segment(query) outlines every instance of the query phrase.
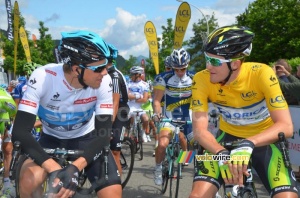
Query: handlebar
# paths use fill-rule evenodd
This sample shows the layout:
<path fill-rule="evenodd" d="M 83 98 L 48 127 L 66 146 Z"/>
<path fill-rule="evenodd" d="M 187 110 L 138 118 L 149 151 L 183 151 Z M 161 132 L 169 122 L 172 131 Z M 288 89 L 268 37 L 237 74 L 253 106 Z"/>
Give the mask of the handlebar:
<path fill-rule="evenodd" d="M 164 118 L 159 121 L 161 122 L 168 122 L 174 124 L 183 125 L 188 124 L 192 124 L 192 121 L 186 121 L 173 119 L 165 118 Z"/>
<path fill-rule="evenodd" d="M 52 156 L 58 155 L 59 156 L 76 157 L 78 157 L 84 153 L 84 151 L 82 150 L 67 150 L 63 148 L 49 149 L 51 148 L 43 148 L 46 153 Z"/>

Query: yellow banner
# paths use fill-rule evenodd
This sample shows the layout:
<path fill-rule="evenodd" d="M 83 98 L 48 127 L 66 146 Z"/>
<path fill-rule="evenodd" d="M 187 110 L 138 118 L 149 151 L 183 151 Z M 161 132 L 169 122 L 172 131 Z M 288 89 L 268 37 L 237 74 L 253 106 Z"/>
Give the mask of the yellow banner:
<path fill-rule="evenodd" d="M 20 35 L 20 39 L 24 49 L 26 57 L 28 63 L 31 63 L 31 59 L 30 50 L 28 43 L 27 35 L 25 30 L 23 26 L 21 26 L 19 30 Z"/>
<path fill-rule="evenodd" d="M 156 29 L 154 25 L 151 21 L 147 21 L 144 27 L 144 32 L 146 39 L 148 43 L 149 48 L 151 56 L 154 66 L 157 75 L 158 73 L 159 75 L 159 64 L 158 49 L 157 36 Z"/>
<path fill-rule="evenodd" d="M 174 36 L 174 44 L 173 48 L 176 49 L 181 48 L 182 46 L 183 41 L 184 37 L 189 21 L 191 17 L 191 12 L 190 5 L 186 2 L 182 2 L 177 11 L 176 19 L 175 23 Z"/>
<path fill-rule="evenodd" d="M 14 6 L 14 74 L 16 73 L 16 69 L 17 53 L 17 49 L 19 34 L 19 8 L 18 3 L 19 2 L 15 1 Z"/>

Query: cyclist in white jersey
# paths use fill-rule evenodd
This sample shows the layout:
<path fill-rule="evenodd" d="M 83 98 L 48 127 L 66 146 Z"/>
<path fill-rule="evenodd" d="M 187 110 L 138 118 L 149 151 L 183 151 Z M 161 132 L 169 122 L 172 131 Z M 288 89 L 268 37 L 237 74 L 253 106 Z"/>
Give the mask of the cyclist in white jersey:
<path fill-rule="evenodd" d="M 138 66 L 133 66 L 130 70 L 131 79 L 128 84 L 128 96 L 129 100 L 128 104 L 130 108 L 129 118 L 134 116 L 134 111 L 137 110 L 141 110 L 142 108 L 142 104 L 148 101 L 148 97 L 149 87 L 147 83 L 141 79 L 141 75 L 144 73 L 144 69 L 142 67 Z M 149 120 L 148 116 L 145 112 L 141 112 L 140 115 L 143 125 L 143 141 L 147 143 L 147 139 L 146 135 L 149 135 Z"/>
<path fill-rule="evenodd" d="M 64 63 L 60 64 L 49 64 L 34 70 L 28 81 L 28 86 L 20 103 L 14 124 L 12 140 L 21 142 L 22 152 L 31 157 L 22 165 L 20 187 L 21 197 L 42 197 L 38 193 L 44 180 L 48 177 L 53 188 L 58 191 L 56 197 L 73 197 L 78 184 L 78 174 L 84 168 L 91 183 L 95 185 L 97 196 L 102 198 L 121 197 L 122 193 L 121 182 L 116 164 L 110 151 L 108 157 L 108 179 L 104 178 L 103 167 L 104 162 L 103 149 L 109 147 L 111 133 L 113 112 L 111 79 L 107 72 L 107 65 L 110 52 L 104 40 L 96 34 L 88 31 L 62 32 L 62 39 L 59 46 L 59 51 Z M 84 150 L 83 154 L 69 165 L 63 168 L 49 156 L 45 153 L 42 147 L 53 148 L 77 149 Z M 30 133 L 36 119 L 37 113 L 43 124 L 43 133 L 38 143 Z"/>

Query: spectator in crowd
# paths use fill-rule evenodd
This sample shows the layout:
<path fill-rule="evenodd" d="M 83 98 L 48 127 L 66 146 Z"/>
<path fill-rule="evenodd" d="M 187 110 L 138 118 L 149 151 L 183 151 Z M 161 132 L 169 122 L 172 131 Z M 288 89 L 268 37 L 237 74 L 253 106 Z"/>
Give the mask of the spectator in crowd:
<path fill-rule="evenodd" d="M 298 105 L 300 100 L 300 80 L 295 77 L 296 76 L 291 75 L 291 67 L 287 62 L 287 61 L 283 59 L 279 59 L 274 65 L 274 68 L 273 68 L 275 72 L 278 77 L 281 89 L 282 89 L 284 96 L 286 100 L 289 105 Z"/>
<path fill-rule="evenodd" d="M 285 98 L 289 105 L 299 105 L 300 97 L 300 80 L 298 79 L 294 76 L 287 70 L 285 66 L 277 64 L 275 64 L 274 69 L 278 77 L 280 85 L 280 87 L 283 93 Z M 284 76 L 284 78 L 280 78 L 283 76 Z"/>

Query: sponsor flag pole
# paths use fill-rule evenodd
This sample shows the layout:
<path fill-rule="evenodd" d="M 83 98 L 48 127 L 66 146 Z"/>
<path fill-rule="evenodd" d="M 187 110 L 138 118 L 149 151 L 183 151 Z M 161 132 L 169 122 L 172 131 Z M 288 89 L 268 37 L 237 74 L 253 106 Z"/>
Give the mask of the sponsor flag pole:
<path fill-rule="evenodd" d="M 191 17 L 191 12 L 190 5 L 186 2 L 182 2 L 184 3 L 181 3 L 177 11 L 175 24 L 174 35 L 174 43 L 173 48 L 176 49 L 181 48 L 186 30 Z"/>
<path fill-rule="evenodd" d="M 146 39 L 148 43 L 149 48 L 151 56 L 154 66 L 156 74 L 160 73 L 159 72 L 158 47 L 157 36 L 156 29 L 154 25 L 151 21 L 147 21 L 144 27 L 144 32 Z"/>

